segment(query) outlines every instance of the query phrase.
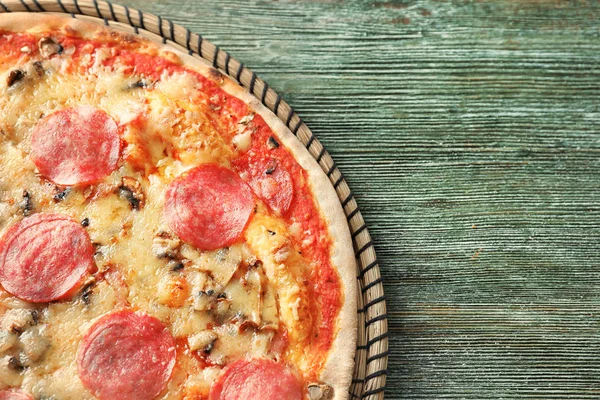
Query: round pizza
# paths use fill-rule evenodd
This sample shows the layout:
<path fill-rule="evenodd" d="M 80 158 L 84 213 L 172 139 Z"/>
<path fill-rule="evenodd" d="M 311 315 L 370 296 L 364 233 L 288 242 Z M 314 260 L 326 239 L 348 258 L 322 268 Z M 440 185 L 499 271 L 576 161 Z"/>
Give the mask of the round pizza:
<path fill-rule="evenodd" d="M 101 399 L 105 400 L 196 399 L 324 400 L 348 398 L 356 341 L 355 261 L 347 223 L 333 187 L 314 159 L 279 119 L 233 81 L 197 58 L 132 34 L 60 15 L 12 13 L 0 15 L 0 310 L 0 399 Z"/>

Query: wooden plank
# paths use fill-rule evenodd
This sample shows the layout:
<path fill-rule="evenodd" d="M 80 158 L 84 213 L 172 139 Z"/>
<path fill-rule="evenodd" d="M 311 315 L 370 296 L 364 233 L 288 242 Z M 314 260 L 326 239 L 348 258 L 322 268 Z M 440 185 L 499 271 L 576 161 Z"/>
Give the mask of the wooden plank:
<path fill-rule="evenodd" d="M 127 0 L 122 3 L 162 15 L 204 35 L 253 69 L 292 104 L 327 147 L 350 183 L 376 242 L 386 286 L 392 336 L 388 398 L 420 399 L 545 398 L 600 398 L 600 156 L 600 24 L 600 7 L 597 2 L 541 0 L 472 2 L 468 1 L 233 1 Z"/>

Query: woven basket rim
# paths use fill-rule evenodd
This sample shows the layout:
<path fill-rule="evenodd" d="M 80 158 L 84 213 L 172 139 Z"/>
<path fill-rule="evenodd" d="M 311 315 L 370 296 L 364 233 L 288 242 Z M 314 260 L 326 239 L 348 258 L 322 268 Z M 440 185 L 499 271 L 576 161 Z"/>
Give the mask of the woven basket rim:
<path fill-rule="evenodd" d="M 97 23 L 122 29 L 126 27 L 131 31 L 157 42 L 169 45 L 210 63 L 238 83 L 274 113 L 293 133 L 320 165 L 335 189 L 348 221 L 357 261 L 358 303 L 358 339 L 355 360 L 356 364 L 350 394 L 353 399 L 383 400 L 386 381 L 389 350 L 386 304 L 379 264 L 370 234 L 351 191 L 335 162 L 316 137 L 290 105 L 264 81 L 225 51 L 202 37 L 168 19 L 136 9 L 100 0 L 1 0 L 0 12 L 39 12 L 66 13 L 75 18 L 82 18 Z"/>

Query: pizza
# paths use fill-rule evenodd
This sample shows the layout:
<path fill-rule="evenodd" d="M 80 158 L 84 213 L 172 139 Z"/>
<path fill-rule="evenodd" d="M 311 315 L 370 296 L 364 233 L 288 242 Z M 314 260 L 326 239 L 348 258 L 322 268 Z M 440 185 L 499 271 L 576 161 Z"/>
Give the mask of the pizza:
<path fill-rule="evenodd" d="M 0 15 L 0 301 L 0 399 L 209 399 L 314 400 L 347 398 L 352 375 L 356 335 L 356 299 L 355 261 L 346 219 L 335 192 L 321 168 L 283 123 L 240 86 L 197 58 L 126 32 L 61 15 L 13 13 Z"/>

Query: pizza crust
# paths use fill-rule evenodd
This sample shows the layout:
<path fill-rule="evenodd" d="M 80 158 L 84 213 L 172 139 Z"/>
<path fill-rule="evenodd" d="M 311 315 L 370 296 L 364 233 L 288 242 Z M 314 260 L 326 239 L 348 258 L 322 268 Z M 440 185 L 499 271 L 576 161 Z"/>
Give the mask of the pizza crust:
<path fill-rule="evenodd" d="M 352 242 L 345 215 L 335 190 L 320 166 L 307 150 L 278 117 L 263 105 L 252 95 L 227 76 L 223 75 L 222 89 L 248 104 L 250 108 L 260 115 L 307 173 L 312 191 L 327 225 L 332 242 L 331 262 L 338 273 L 342 284 L 343 302 L 338 318 L 338 330 L 320 377 L 321 381 L 333 387 L 335 400 L 347 400 L 353 372 L 357 333 L 356 298 L 357 294 L 356 263 Z M 54 30 L 70 29 L 78 32 L 88 39 L 103 31 L 123 35 L 129 42 L 136 41 L 145 49 L 154 48 L 177 54 L 184 64 L 209 78 L 213 78 L 215 69 L 203 60 L 198 59 L 167 45 L 158 45 L 146 39 L 114 29 L 110 29 L 95 23 L 80 20 L 54 13 L 12 13 L 0 15 L 0 29 L 18 32 L 29 30 L 40 32 L 50 32 Z"/>

